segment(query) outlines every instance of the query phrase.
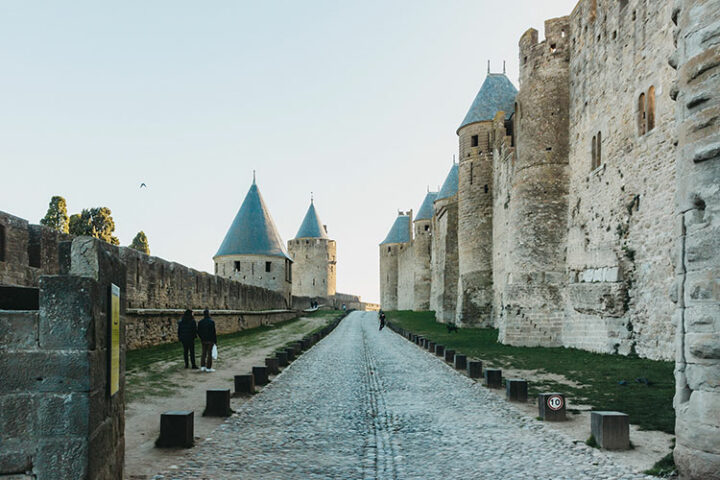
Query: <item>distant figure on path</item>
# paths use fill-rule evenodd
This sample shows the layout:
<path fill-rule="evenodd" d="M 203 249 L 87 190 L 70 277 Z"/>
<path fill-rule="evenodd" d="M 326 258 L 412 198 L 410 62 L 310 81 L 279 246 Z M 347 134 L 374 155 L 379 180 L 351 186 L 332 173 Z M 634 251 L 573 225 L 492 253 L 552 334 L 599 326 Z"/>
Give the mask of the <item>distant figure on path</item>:
<path fill-rule="evenodd" d="M 386 323 L 386 320 L 385 313 L 381 311 L 380 312 L 379 316 L 380 324 L 379 330 L 381 330 L 385 327 Z"/>
<path fill-rule="evenodd" d="M 203 319 L 198 322 L 197 332 L 202 344 L 201 361 L 201 371 L 213 372 L 215 371 L 212 367 L 212 348 L 217 344 L 217 340 L 215 324 L 211 318 L 208 309 L 206 308 L 203 313 L 204 315 Z"/>
<path fill-rule="evenodd" d="M 192 369 L 197 369 L 194 346 L 194 340 L 197 335 L 197 325 L 195 321 L 191 310 L 187 309 L 178 323 L 178 337 L 183 346 L 183 352 L 185 364 L 185 368 L 189 368 L 188 354 L 190 354 Z"/>

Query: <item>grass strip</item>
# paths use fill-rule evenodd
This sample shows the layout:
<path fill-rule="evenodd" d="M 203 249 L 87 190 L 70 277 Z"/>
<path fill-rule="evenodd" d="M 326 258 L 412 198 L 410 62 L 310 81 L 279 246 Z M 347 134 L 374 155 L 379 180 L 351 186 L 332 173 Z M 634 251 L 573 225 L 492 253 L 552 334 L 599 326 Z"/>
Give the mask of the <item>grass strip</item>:
<path fill-rule="evenodd" d="M 571 386 L 558 381 L 548 380 L 529 382 L 529 394 L 534 396 L 541 392 L 557 391 L 565 394 L 572 403 L 591 405 L 593 410 L 619 411 L 628 414 L 632 423 L 646 430 L 656 430 L 674 434 L 675 414 L 672 403 L 675 388 L 672 362 L 650 360 L 637 357 L 594 353 L 573 348 L 519 347 L 504 345 L 498 342 L 498 330 L 491 328 L 461 328 L 455 333 L 449 333 L 445 324 L 436 322 L 432 312 L 391 311 L 386 313 L 388 320 L 403 328 L 430 339 L 436 343 L 483 361 L 484 367 L 509 368 L 561 375 L 578 386 Z"/>

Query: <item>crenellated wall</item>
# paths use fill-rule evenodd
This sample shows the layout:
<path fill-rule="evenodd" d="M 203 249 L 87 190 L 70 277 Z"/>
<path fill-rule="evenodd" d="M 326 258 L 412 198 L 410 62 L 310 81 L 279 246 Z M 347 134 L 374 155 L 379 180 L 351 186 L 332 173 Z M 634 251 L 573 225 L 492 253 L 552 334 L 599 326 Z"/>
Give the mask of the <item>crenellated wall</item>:
<path fill-rule="evenodd" d="M 516 99 L 514 122 L 515 144 L 515 158 L 511 176 L 506 178 L 503 207 L 507 221 L 505 235 L 508 241 L 498 246 L 506 251 L 503 269 L 503 307 L 497 310 L 502 327 L 499 340 L 507 344 L 529 346 L 559 346 L 564 343 L 561 336 L 565 315 L 560 306 L 564 305 L 565 270 L 567 231 L 568 159 L 568 119 L 569 97 L 568 72 L 570 52 L 568 46 L 570 36 L 568 16 L 545 21 L 545 40 L 538 43 L 538 32 L 531 28 L 522 37 L 519 44 L 520 66 L 520 89 Z"/>

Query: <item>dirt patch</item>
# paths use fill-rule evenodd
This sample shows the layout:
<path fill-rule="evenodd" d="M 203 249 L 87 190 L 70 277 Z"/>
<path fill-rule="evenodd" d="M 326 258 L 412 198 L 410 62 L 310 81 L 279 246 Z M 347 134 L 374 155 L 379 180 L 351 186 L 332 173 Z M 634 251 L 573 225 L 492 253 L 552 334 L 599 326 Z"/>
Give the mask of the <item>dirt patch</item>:
<path fill-rule="evenodd" d="M 213 388 L 233 388 L 234 375 L 249 373 L 253 366 L 264 366 L 264 361 L 274 350 L 288 342 L 302 338 L 307 333 L 327 323 L 329 317 L 300 318 L 300 319 L 282 327 L 252 335 L 230 346 L 223 346 L 220 339 L 218 357 L 213 366 L 215 372 L 205 373 L 198 370 L 184 369 L 182 354 L 176 359 L 153 363 L 145 372 L 128 372 L 127 391 L 130 401 L 126 404 L 125 419 L 125 478 L 134 480 L 151 479 L 157 472 L 169 469 L 183 461 L 193 449 L 158 449 L 153 446 L 159 434 L 160 414 L 169 410 L 193 410 L 195 419 L 194 428 L 196 446 L 210 436 L 213 430 L 222 423 L 225 419 L 201 416 L 205 406 L 206 390 Z M 236 409 L 248 398 L 231 398 L 231 408 Z"/>

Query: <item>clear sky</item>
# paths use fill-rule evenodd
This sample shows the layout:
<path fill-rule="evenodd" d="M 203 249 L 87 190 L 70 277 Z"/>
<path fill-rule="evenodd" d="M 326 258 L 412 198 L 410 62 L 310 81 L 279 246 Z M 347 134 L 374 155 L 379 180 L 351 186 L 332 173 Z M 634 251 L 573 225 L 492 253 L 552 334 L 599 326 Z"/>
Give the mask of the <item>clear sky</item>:
<path fill-rule="evenodd" d="M 495 73 L 506 59 L 508 76 L 517 86 L 519 37 L 530 26 L 542 31 L 543 20 L 569 14 L 577 0 L 516 0 L 501 2 L 478 0 L 249 1 L 141 0 L 116 2 L 3 0 L 0 11 L 0 209 L 37 223 L 44 214 L 52 194 L 66 197 L 71 215 L 87 207 L 106 206 L 112 210 L 121 244 L 126 246 L 140 229 L 148 235 L 152 254 L 205 271 L 212 271 L 212 260 L 252 181 L 252 171 L 285 242 L 295 236 L 314 192 L 317 211 L 338 244 L 338 291 L 362 295 L 368 302 L 378 300 L 378 245 L 392 225 L 398 209 L 418 209 L 429 184 L 434 190 L 444 180 L 458 146 L 455 132 L 483 81 L 489 59 Z"/>

